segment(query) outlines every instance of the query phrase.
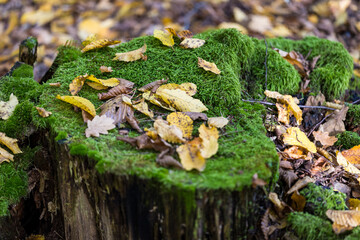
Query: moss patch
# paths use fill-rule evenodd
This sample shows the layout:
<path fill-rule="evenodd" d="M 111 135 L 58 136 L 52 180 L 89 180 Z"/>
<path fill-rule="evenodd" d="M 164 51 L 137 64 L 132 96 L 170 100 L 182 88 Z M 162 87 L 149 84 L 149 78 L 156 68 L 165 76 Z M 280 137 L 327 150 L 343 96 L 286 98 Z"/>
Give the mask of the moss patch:
<path fill-rule="evenodd" d="M 13 78 L 14 77 L 31 78 L 33 78 L 33 67 L 29 65 L 26 64 L 22 64 L 21 66 L 13 71 L 12 74 Z"/>
<path fill-rule="evenodd" d="M 358 105 L 353 104 L 349 104 L 348 108 L 349 107 L 346 118 L 346 123 L 347 125 L 358 126 L 360 125 L 360 107 L 359 103 Z"/>
<path fill-rule="evenodd" d="M 336 141 L 335 146 L 341 146 L 342 149 L 349 149 L 355 146 L 360 145 L 360 136 L 356 132 L 346 131 L 342 133 L 337 135 L 336 137 L 338 138 L 337 143 Z"/>

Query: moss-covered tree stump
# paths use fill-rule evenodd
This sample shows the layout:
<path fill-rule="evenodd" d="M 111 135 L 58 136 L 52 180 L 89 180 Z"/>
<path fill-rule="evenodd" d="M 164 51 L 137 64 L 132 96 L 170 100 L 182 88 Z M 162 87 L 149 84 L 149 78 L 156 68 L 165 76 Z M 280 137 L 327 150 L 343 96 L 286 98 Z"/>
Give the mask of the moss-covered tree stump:
<path fill-rule="evenodd" d="M 257 104 L 253 105 L 243 102 L 242 98 L 263 96 L 265 88 L 265 71 L 267 71 L 267 88 L 292 95 L 299 90 L 300 76 L 293 66 L 272 49 L 266 49 L 264 42 L 243 35 L 235 29 L 205 32 L 195 37 L 206 40 L 206 45 L 196 49 L 182 49 L 178 44 L 171 48 L 162 45 L 160 41 L 151 36 L 141 37 L 112 48 L 108 47 L 84 53 L 74 47 L 60 47 L 57 61 L 58 67 L 48 82 L 61 82 L 59 89 L 46 84 L 38 85 L 21 76 L 6 78 L 0 85 L 0 100 L 7 99 L 11 92 L 19 97 L 20 103 L 12 117 L 0 126 L 0 131 L 5 131 L 9 136 L 24 139 L 26 127 L 32 126 L 38 129 L 46 129 L 46 134 L 41 134 L 41 144 L 47 149 L 55 177 L 55 186 L 58 197 L 56 213 L 62 216 L 66 239 L 233 239 L 257 237 L 261 236 L 257 222 L 263 214 L 266 195 L 262 188 L 252 188 L 252 178 L 255 173 L 268 183 L 267 190 L 271 189 L 278 177 L 278 159 L 274 144 L 266 137 L 263 123 L 264 107 Z M 225 116 L 232 120 L 221 133 L 218 153 L 207 161 L 204 172 L 167 169 L 156 165 L 156 152 L 145 150 L 138 150 L 123 142 L 116 140 L 117 130 L 112 130 L 98 138 L 86 138 L 84 133 L 86 128 L 80 113 L 76 113 L 70 105 L 55 99 L 56 95 L 69 95 L 69 83 L 76 77 L 87 73 L 103 79 L 113 77 L 123 78 L 134 82 L 138 87 L 158 79 L 167 78 L 174 83 L 193 82 L 199 87 L 196 96 L 208 107 L 207 116 Z M 311 48 L 310 59 L 321 54 L 317 70 L 310 75 L 312 87 L 332 97 L 340 96 L 348 84 L 352 69 L 352 59 L 341 44 L 315 38 L 308 38 L 298 42 L 281 39 L 269 40 L 268 45 L 285 50 L 296 50 L 306 55 Z M 130 51 L 139 48 L 147 43 L 147 61 L 121 62 L 112 60 L 116 53 Z M 103 103 L 97 97 L 98 92 L 85 84 L 78 96 L 89 99 L 97 108 Z M 215 63 L 222 72 L 219 76 L 205 71 L 197 66 L 198 57 Z M 49 118 L 41 118 L 34 108 L 35 104 L 53 113 Z M 103 65 L 111 66 L 114 72 L 101 74 L 98 68 Z M 151 126 L 152 122 L 139 120 L 142 128 Z M 26 119 L 21 128 L 14 121 Z M 267 70 L 263 64 L 267 53 Z M 136 131 L 130 131 L 130 136 L 137 136 Z M 144 115 L 138 114 L 137 119 L 145 119 Z M 0 175 L 3 168 L 0 164 Z"/>

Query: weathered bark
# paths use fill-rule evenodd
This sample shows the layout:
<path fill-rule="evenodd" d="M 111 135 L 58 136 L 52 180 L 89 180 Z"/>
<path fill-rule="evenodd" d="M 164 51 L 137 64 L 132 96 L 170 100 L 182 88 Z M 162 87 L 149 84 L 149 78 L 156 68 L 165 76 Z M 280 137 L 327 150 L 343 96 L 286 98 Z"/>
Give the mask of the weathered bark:
<path fill-rule="evenodd" d="M 62 214 L 66 239 L 175 239 L 237 239 L 242 238 L 251 239 L 258 233 L 257 222 L 263 211 L 260 206 L 264 203 L 264 194 L 262 190 L 246 189 L 234 191 L 198 189 L 194 191 L 167 186 L 153 179 L 143 179 L 139 176 L 108 173 L 100 174 L 95 168 L 95 162 L 85 157 L 71 156 L 67 145 L 55 142 L 54 138 L 44 136 L 43 141 L 51 153 L 51 160 L 57 176 L 56 186 L 59 193 L 60 203 L 58 214 Z"/>

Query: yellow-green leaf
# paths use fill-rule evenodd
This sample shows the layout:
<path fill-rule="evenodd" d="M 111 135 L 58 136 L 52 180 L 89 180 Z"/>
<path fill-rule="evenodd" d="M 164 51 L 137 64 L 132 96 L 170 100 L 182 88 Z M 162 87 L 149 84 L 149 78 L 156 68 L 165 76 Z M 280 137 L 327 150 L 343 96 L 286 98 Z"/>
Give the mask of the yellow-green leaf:
<path fill-rule="evenodd" d="M 112 45 L 116 44 L 121 43 L 121 41 L 105 39 L 100 39 L 102 40 L 98 40 L 91 42 L 84 47 L 81 51 L 82 53 L 95 49 L 97 49 Z"/>
<path fill-rule="evenodd" d="M 76 96 L 63 96 L 57 95 L 57 97 L 56 98 L 63 101 L 71 104 L 78 107 L 83 110 L 89 113 L 90 115 L 94 116 L 96 115 L 96 111 L 94 106 L 89 100 L 82 97 Z"/>
<path fill-rule="evenodd" d="M 174 42 L 173 35 L 171 33 L 160 30 L 154 30 L 153 36 L 161 41 L 163 45 L 171 47 L 175 44 Z"/>

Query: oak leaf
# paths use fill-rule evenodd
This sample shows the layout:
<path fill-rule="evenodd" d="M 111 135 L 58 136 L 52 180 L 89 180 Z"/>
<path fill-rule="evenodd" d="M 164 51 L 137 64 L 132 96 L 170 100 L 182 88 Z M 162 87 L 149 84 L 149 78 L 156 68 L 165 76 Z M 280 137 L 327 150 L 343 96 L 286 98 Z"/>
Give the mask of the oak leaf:
<path fill-rule="evenodd" d="M 2 132 L 0 132 L 0 144 L 2 144 L 6 146 L 8 148 L 15 154 L 22 153 L 22 152 L 18 146 L 17 141 L 19 140 L 11 138 L 6 136 L 6 134 Z"/>
<path fill-rule="evenodd" d="M 174 125 L 168 125 L 170 124 L 166 121 L 162 119 L 156 119 L 154 123 L 154 127 L 160 137 L 166 141 L 172 143 L 181 143 L 185 142 L 185 139 L 183 138 L 183 134 L 181 129 Z"/>
<path fill-rule="evenodd" d="M 322 144 L 324 148 L 326 148 L 330 146 L 333 146 L 334 144 L 338 139 L 334 136 L 329 136 L 329 133 L 327 132 L 323 132 L 319 130 L 320 131 L 313 131 L 313 133 L 312 133 L 316 141 L 318 141 Z"/>
<path fill-rule="evenodd" d="M 298 146 L 303 148 L 312 153 L 316 153 L 316 148 L 315 144 L 310 141 L 307 137 L 305 133 L 300 130 L 299 128 L 295 127 L 290 127 L 292 128 L 288 128 L 286 133 L 282 135 L 284 136 L 283 142 L 287 145 L 294 146 Z"/>
<path fill-rule="evenodd" d="M 198 48 L 204 45 L 205 44 L 205 40 L 193 38 L 185 38 L 180 44 L 180 46 L 183 46 L 185 48 Z"/>
<path fill-rule="evenodd" d="M 355 164 L 360 164 L 360 145 L 356 146 L 354 146 L 354 147 L 348 150 L 345 150 L 341 152 L 342 154 L 350 163 Z"/>
<path fill-rule="evenodd" d="M 184 138 L 189 139 L 191 138 L 193 129 L 193 121 L 190 117 L 185 114 L 181 112 L 173 112 L 167 116 L 167 121 L 170 125 L 174 125 L 176 126 L 182 131 L 183 135 Z"/>
<path fill-rule="evenodd" d="M 83 53 L 92 50 L 101 48 L 112 45 L 116 44 L 121 43 L 121 41 L 105 39 L 100 39 L 102 40 L 96 40 L 91 42 L 84 47 L 81 51 Z"/>
<path fill-rule="evenodd" d="M 207 122 L 210 127 L 222 128 L 228 124 L 229 120 L 227 118 L 223 117 L 210 117 L 212 118 L 208 118 Z"/>
<path fill-rule="evenodd" d="M 57 95 L 57 97 L 56 98 L 63 101 L 71 104 L 87 112 L 93 116 L 97 115 L 96 114 L 96 111 L 94 105 L 87 99 L 77 96 L 63 96 Z"/>
<path fill-rule="evenodd" d="M 153 35 L 153 36 L 161 41 L 163 45 L 171 47 L 175 44 L 173 37 L 173 35 L 171 33 L 160 30 L 154 30 Z"/>
<path fill-rule="evenodd" d="M 333 226 L 332 224 L 333 231 L 337 234 L 339 234 L 352 229 L 360 225 L 360 211 L 354 210 L 327 210 L 326 212 L 326 216 L 333 221 Z"/>
<path fill-rule="evenodd" d="M 89 127 L 85 130 L 85 134 L 87 138 L 91 136 L 97 137 L 101 136 L 98 134 L 108 134 L 108 130 L 115 128 L 114 121 L 112 118 L 109 118 L 104 115 L 102 116 L 98 116 L 97 114 L 92 121 L 87 121 L 87 126 Z"/>
<path fill-rule="evenodd" d="M 6 120 L 11 116 L 17 105 L 19 103 L 17 98 L 12 92 L 9 98 L 9 101 L 5 102 L 4 101 L 0 101 L 0 118 L 3 118 L 1 119 Z"/>
<path fill-rule="evenodd" d="M 221 72 L 217 67 L 215 63 L 209 62 L 205 60 L 198 57 L 198 66 L 204 69 L 204 70 L 212 72 L 216 74 L 220 74 Z"/>
<path fill-rule="evenodd" d="M 345 131 L 346 129 L 345 130 L 344 120 L 346 119 L 346 115 L 348 110 L 348 107 L 344 106 L 341 110 L 335 110 L 333 114 L 328 118 L 324 124 L 320 125 L 319 129 L 323 131 L 324 132 L 328 132 L 330 136 L 333 136 L 339 133 L 341 133 Z"/>
<path fill-rule="evenodd" d="M 143 47 L 140 48 L 132 51 L 120 53 L 115 53 L 116 57 L 112 59 L 115 60 L 129 62 L 135 61 L 140 59 L 144 59 L 144 53 L 146 52 L 146 48 L 147 48 L 146 44 L 144 44 Z"/>
<path fill-rule="evenodd" d="M 203 123 L 199 128 L 199 136 L 201 140 L 201 146 L 200 150 L 201 156 L 205 158 L 209 158 L 215 154 L 217 153 L 218 147 L 218 140 L 219 136 L 217 128 L 213 127 L 206 127 Z"/>
<path fill-rule="evenodd" d="M 50 112 L 45 110 L 45 109 L 40 107 L 36 107 L 37 110 L 40 116 L 45 118 L 50 116 L 52 113 Z"/>
<path fill-rule="evenodd" d="M 201 143 L 201 139 L 200 138 L 196 138 L 191 141 L 187 142 L 184 144 L 178 147 L 176 150 L 180 158 L 182 164 L 185 170 L 189 171 L 193 169 L 197 169 L 199 171 L 203 171 L 205 168 L 206 161 L 204 157 L 201 155 L 199 147 Z"/>

